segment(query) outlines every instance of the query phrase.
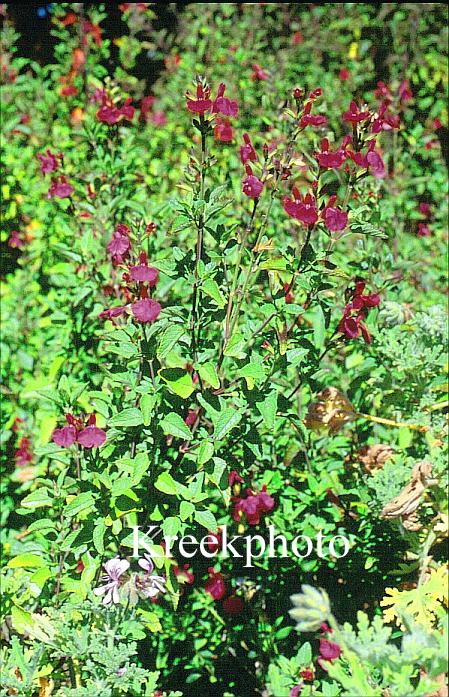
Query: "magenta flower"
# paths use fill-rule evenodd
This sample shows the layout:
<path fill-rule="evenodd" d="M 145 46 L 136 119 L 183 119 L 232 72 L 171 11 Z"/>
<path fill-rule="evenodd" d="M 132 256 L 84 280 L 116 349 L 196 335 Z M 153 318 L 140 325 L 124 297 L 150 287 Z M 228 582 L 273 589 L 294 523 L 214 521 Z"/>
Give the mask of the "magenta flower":
<path fill-rule="evenodd" d="M 243 180 L 242 186 L 242 190 L 245 195 L 251 198 L 255 199 L 259 198 L 264 186 L 263 182 L 257 177 L 253 174 L 251 168 L 247 164 L 245 168 L 248 176 Z"/>
<path fill-rule="evenodd" d="M 386 175 L 386 170 L 385 165 L 382 158 L 380 154 L 374 150 L 376 144 L 376 140 L 371 140 L 368 147 L 368 152 L 366 156 L 366 160 L 371 170 L 373 175 L 377 178 L 384 178 Z"/>
<path fill-rule="evenodd" d="M 119 257 L 122 259 L 130 249 L 131 246 L 128 237 L 115 231 L 111 240 L 107 246 L 107 249 L 113 257 Z"/>
<path fill-rule="evenodd" d="M 152 110 L 155 102 L 155 97 L 150 95 L 142 97 L 140 105 L 140 120 L 145 121 Z"/>
<path fill-rule="evenodd" d="M 235 470 L 231 470 L 228 476 L 228 486 L 231 487 L 235 484 L 242 483 L 244 481 L 240 474 Z"/>
<path fill-rule="evenodd" d="M 370 309 L 379 305 L 380 301 L 380 297 L 377 293 L 369 294 L 362 294 L 366 284 L 362 281 L 358 280 L 355 284 L 355 288 L 352 294 L 352 301 L 347 304 L 344 310 L 342 319 L 340 320 L 337 330 L 349 339 L 356 339 L 361 335 L 367 344 L 371 344 L 371 337 L 364 323 L 364 320 Z"/>
<path fill-rule="evenodd" d="M 212 105 L 212 113 L 219 113 L 225 116 L 234 117 L 238 115 L 238 104 L 236 100 L 232 100 L 224 96 L 226 86 L 223 82 L 219 86 L 217 96 Z"/>
<path fill-rule="evenodd" d="M 300 694 L 302 690 L 303 686 L 302 684 L 298 684 L 290 690 L 289 697 L 299 697 Z"/>
<path fill-rule="evenodd" d="M 59 163 L 58 158 L 59 157 L 52 153 L 50 149 L 47 149 L 46 154 L 38 154 L 37 157 L 41 163 L 41 173 L 44 174 L 50 173 L 58 169 Z"/>
<path fill-rule="evenodd" d="M 264 69 L 263 70 L 259 64 L 253 64 L 252 67 L 253 73 L 252 71 L 251 78 L 252 80 L 256 80 L 263 81 L 269 79 L 269 75 Z"/>
<path fill-rule="evenodd" d="M 65 176 L 63 174 L 58 178 L 53 177 L 51 180 L 51 184 L 47 196 L 49 200 L 55 196 L 62 199 L 70 197 L 74 192 L 74 188 L 68 182 Z"/>
<path fill-rule="evenodd" d="M 20 249 L 24 246 L 24 241 L 21 236 L 18 230 L 12 230 L 8 239 L 8 244 L 11 248 L 15 248 Z"/>
<path fill-rule="evenodd" d="M 418 229 L 417 236 L 420 237 L 427 237 L 431 236 L 431 231 L 429 227 L 426 223 L 418 223 Z"/>
<path fill-rule="evenodd" d="M 401 101 L 404 102 L 411 101 L 409 100 L 413 99 L 413 94 L 411 90 L 410 85 L 408 80 L 402 80 L 399 86 L 398 94 Z"/>
<path fill-rule="evenodd" d="M 134 116 L 134 107 L 131 106 L 132 98 L 127 98 L 121 108 L 117 107 L 105 93 L 102 98 L 102 104 L 96 115 L 97 120 L 98 120 L 109 125 L 114 125 L 125 119 L 131 121 Z"/>
<path fill-rule="evenodd" d="M 213 104 L 210 98 L 210 90 L 208 89 L 205 91 L 202 85 L 198 83 L 196 93 L 196 99 L 192 98 L 188 92 L 186 93 L 187 107 L 188 110 L 193 113 L 203 114 L 206 112 L 211 110 Z"/>
<path fill-rule="evenodd" d="M 431 207 L 429 203 L 427 202 L 420 202 L 419 205 L 419 209 L 420 213 L 426 217 L 428 220 L 431 216 Z"/>
<path fill-rule="evenodd" d="M 31 443 L 30 439 L 26 437 L 22 437 L 19 442 L 18 447 L 15 453 L 15 462 L 17 466 L 22 467 L 29 465 L 33 459 L 33 455 L 31 449 Z"/>
<path fill-rule="evenodd" d="M 110 320 L 116 317 L 122 315 L 125 311 L 126 313 L 127 307 L 125 306 L 118 306 L 120 307 L 115 307 L 110 309 L 106 309 L 99 313 L 98 317 L 102 319 L 108 319 Z"/>
<path fill-rule="evenodd" d="M 255 162 L 257 159 L 257 155 L 252 144 L 248 133 L 244 133 L 243 136 L 244 144 L 240 148 L 240 158 L 243 165 L 250 161 Z"/>
<path fill-rule="evenodd" d="M 308 101 L 305 106 L 304 110 L 299 123 L 300 128 L 303 129 L 310 125 L 315 126 L 319 126 L 327 124 L 327 118 L 324 116 L 311 114 L 312 107 L 313 101 Z"/>
<path fill-rule="evenodd" d="M 216 122 L 214 129 L 214 136 L 217 141 L 224 142 L 228 142 L 232 141 L 234 137 L 233 130 L 230 123 L 227 119 L 223 121 L 217 117 Z"/>
<path fill-rule="evenodd" d="M 275 500 L 266 490 L 266 485 L 264 485 L 261 492 L 257 493 L 247 488 L 246 497 L 233 496 L 231 499 L 235 504 L 232 515 L 234 521 L 240 522 L 243 515 L 245 516 L 249 525 L 258 525 L 263 514 L 271 512 L 275 506 Z"/>
<path fill-rule="evenodd" d="M 61 447 L 65 448 L 69 447 L 75 443 L 77 439 L 77 432 L 74 426 L 69 425 L 53 431 L 52 439 L 55 443 Z"/>
<path fill-rule="evenodd" d="M 283 206 L 288 215 L 301 222 L 305 225 L 310 225 L 316 223 L 318 219 L 318 214 L 315 197 L 310 193 L 309 193 L 303 198 L 298 189 L 295 186 L 292 191 L 294 198 L 284 197 L 283 202 Z"/>
<path fill-rule="evenodd" d="M 349 70 L 345 68 L 341 68 L 339 72 L 339 79 L 343 81 L 345 81 L 349 79 L 350 77 L 350 72 Z"/>
<path fill-rule="evenodd" d="M 106 432 L 96 426 L 96 418 L 94 414 L 89 416 L 87 427 L 80 431 L 77 436 L 77 440 L 80 445 L 85 448 L 90 449 L 94 447 L 100 447 L 106 440 Z"/>
<path fill-rule="evenodd" d="M 151 120 L 153 124 L 159 126 L 163 126 L 167 124 L 167 117 L 164 111 L 159 110 L 152 113 Z"/>
<path fill-rule="evenodd" d="M 336 200 L 336 196 L 331 196 L 323 212 L 323 219 L 326 226 L 330 231 L 336 232 L 345 229 L 348 223 L 348 215 L 345 211 L 333 206 Z"/>
<path fill-rule="evenodd" d="M 116 557 L 103 564 L 103 567 L 107 573 L 101 577 L 101 580 L 106 582 L 105 585 L 98 587 L 94 589 L 94 594 L 98 596 L 105 595 L 103 601 L 103 605 L 108 605 L 112 603 L 117 604 L 120 602 L 119 592 L 118 592 L 121 582 L 120 577 L 129 569 L 130 565 L 127 560 Z"/>
<path fill-rule="evenodd" d="M 140 264 L 130 267 L 130 275 L 131 279 L 140 283 L 147 282 L 150 287 L 155 286 L 159 279 L 159 272 L 156 268 L 148 266 L 147 261 L 147 256 L 145 252 L 141 252 L 140 257 Z"/>
<path fill-rule="evenodd" d="M 319 164 L 322 169 L 329 169 L 333 168 L 337 169 L 342 166 L 346 159 L 346 150 L 345 150 L 351 139 L 351 136 L 346 136 L 343 140 L 342 145 L 335 151 L 330 150 L 329 141 L 327 138 L 322 139 L 320 147 L 322 149 L 315 155 Z"/>
<path fill-rule="evenodd" d="M 209 577 L 204 586 L 204 589 L 211 595 L 214 600 L 219 600 L 223 598 L 226 593 L 226 587 L 223 575 L 219 572 L 216 572 L 213 567 L 208 568 Z"/>
<path fill-rule="evenodd" d="M 160 304 L 156 301 L 147 297 L 143 297 L 143 298 L 132 304 L 131 309 L 134 316 L 140 323 L 147 323 L 155 321 L 158 317 L 162 309 Z"/>
<path fill-rule="evenodd" d="M 352 123 L 353 125 L 361 122 L 365 121 L 371 117 L 370 111 L 360 111 L 355 101 L 351 101 L 350 106 L 348 111 L 343 114 L 343 121 Z"/>
<path fill-rule="evenodd" d="M 53 430 L 52 440 L 58 445 L 65 448 L 70 446 L 77 442 L 84 448 L 100 447 L 106 441 L 106 432 L 96 426 L 96 418 L 94 414 L 91 414 L 88 419 L 87 426 L 84 425 L 82 420 L 74 417 L 69 413 L 65 415 L 68 426 Z"/>

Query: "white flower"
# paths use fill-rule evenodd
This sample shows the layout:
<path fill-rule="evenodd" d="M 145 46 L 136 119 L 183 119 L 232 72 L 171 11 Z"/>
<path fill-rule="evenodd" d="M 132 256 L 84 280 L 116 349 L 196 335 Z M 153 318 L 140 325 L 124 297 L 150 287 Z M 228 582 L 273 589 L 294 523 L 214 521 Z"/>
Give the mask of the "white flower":
<path fill-rule="evenodd" d="M 111 603 L 118 604 L 120 600 L 118 590 L 120 583 L 120 577 L 128 570 L 130 565 L 127 560 L 116 557 L 103 564 L 103 567 L 107 573 L 101 577 L 101 581 L 106 581 L 105 585 L 95 588 L 94 591 L 95 595 L 101 595 L 105 594 L 103 601 L 104 606 Z"/>

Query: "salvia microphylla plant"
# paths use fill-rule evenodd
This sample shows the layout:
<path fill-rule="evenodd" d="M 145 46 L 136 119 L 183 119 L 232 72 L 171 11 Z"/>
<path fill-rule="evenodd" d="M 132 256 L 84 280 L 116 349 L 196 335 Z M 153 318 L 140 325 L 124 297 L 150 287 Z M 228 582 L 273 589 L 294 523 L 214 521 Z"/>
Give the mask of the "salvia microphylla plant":
<path fill-rule="evenodd" d="M 447 118 L 440 92 L 444 80 L 442 7 L 407 6 L 192 3 L 181 10 L 147 3 L 121 3 L 123 36 L 109 41 L 106 6 L 62 2 L 41 8 L 52 20 L 55 54 L 49 66 L 17 56 L 17 35 L 6 19 L 2 62 L 5 182 L 2 188 L 7 272 L 4 294 L 5 508 L 1 695 L 190 697 L 208 692 L 226 697 L 322 697 L 444 697 L 447 568 L 442 550 L 447 533 L 444 396 L 447 325 L 443 304 L 444 186 L 447 179 L 440 139 Z M 138 71 L 152 59 L 162 68 L 152 87 Z M 330 542 L 336 537 L 346 541 L 344 555 Z"/>

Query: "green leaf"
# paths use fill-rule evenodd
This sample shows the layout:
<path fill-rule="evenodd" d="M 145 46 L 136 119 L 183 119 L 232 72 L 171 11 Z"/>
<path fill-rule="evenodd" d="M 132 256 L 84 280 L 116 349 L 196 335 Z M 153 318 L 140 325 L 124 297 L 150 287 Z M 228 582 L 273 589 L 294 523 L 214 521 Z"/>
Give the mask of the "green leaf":
<path fill-rule="evenodd" d="M 150 424 L 152 415 L 156 402 L 156 396 L 152 394 L 143 394 L 140 399 L 140 410 L 142 414 L 143 422 L 144 426 L 148 426 Z"/>
<path fill-rule="evenodd" d="M 242 414 L 237 410 L 233 408 L 227 408 L 221 412 L 215 424 L 214 433 L 214 440 L 221 440 L 232 430 L 239 424 L 242 418 Z"/>
<path fill-rule="evenodd" d="M 93 543 L 96 550 L 101 556 L 104 552 L 104 538 L 106 530 L 106 525 L 104 519 L 102 519 L 97 522 L 93 531 Z"/>
<path fill-rule="evenodd" d="M 196 522 L 204 527 L 208 530 L 212 532 L 216 532 L 218 528 L 217 522 L 213 513 L 210 510 L 207 509 L 203 510 L 196 510 L 194 516 Z"/>
<path fill-rule="evenodd" d="M 179 342 L 181 338 L 185 333 L 183 326 L 177 325 L 170 325 L 162 334 L 159 342 L 159 346 L 157 350 L 157 354 L 160 359 L 164 359 Z"/>
<path fill-rule="evenodd" d="M 95 504 L 95 500 L 91 492 L 85 492 L 78 495 L 67 504 L 64 508 L 64 514 L 68 516 L 74 516 L 78 515 L 82 512 L 86 511 L 93 508 Z"/>
<path fill-rule="evenodd" d="M 210 440 L 204 439 L 201 443 L 198 449 L 197 462 L 198 466 L 202 466 L 210 460 L 213 455 L 214 451 L 214 444 Z"/>
<path fill-rule="evenodd" d="M 231 337 L 226 345 L 226 347 L 224 350 L 224 355 L 227 356 L 239 358 L 245 358 L 246 354 L 243 350 L 245 346 L 245 340 L 242 334 L 238 333 L 234 333 Z"/>
<path fill-rule="evenodd" d="M 173 495 L 177 494 L 177 482 L 173 478 L 168 472 L 162 472 L 159 476 L 154 485 L 156 489 L 160 491 L 169 495 Z"/>
<path fill-rule="evenodd" d="M 138 409 L 134 407 L 130 407 L 118 413 L 111 417 L 108 425 L 111 427 L 135 427 L 143 424 L 143 416 L 142 412 Z"/>
<path fill-rule="evenodd" d="M 220 382 L 215 365 L 211 362 L 207 362 L 198 367 L 198 371 L 200 376 L 203 381 L 209 384 L 216 389 L 220 388 Z"/>
<path fill-rule="evenodd" d="M 48 490 L 44 488 L 40 488 L 28 495 L 22 500 L 21 505 L 24 508 L 28 508 L 33 509 L 48 506 L 52 506 L 53 500 L 49 497 Z"/>
<path fill-rule="evenodd" d="M 177 438 L 185 440 L 191 440 L 193 436 L 189 428 L 178 414 L 172 412 L 164 417 L 161 421 L 160 425 L 166 435 L 172 435 Z"/>
<path fill-rule="evenodd" d="M 241 368 L 237 373 L 239 377 L 243 377 L 246 381 L 248 389 L 253 389 L 255 382 L 259 382 L 265 379 L 266 374 L 263 366 L 259 363 L 251 362 Z"/>
<path fill-rule="evenodd" d="M 276 391 L 272 390 L 262 402 L 257 402 L 256 407 L 263 419 L 265 425 L 271 432 L 274 428 L 277 410 L 278 395 Z"/>
<path fill-rule="evenodd" d="M 324 347 L 325 333 L 325 319 L 323 311 L 320 305 L 316 309 L 313 319 L 313 329 L 314 345 L 317 349 L 321 349 Z"/>
<path fill-rule="evenodd" d="M 181 527 L 181 521 L 179 517 L 173 516 L 168 516 L 163 522 L 161 527 L 163 532 L 164 536 L 176 536 L 179 531 Z"/>
<path fill-rule="evenodd" d="M 161 378 L 168 386 L 171 391 L 183 399 L 187 399 L 192 394 L 195 389 L 191 375 L 181 368 L 166 368 L 158 371 L 158 373 Z"/>
<path fill-rule="evenodd" d="M 203 282 L 201 286 L 202 292 L 210 297 L 220 309 L 224 307 L 226 303 L 226 299 L 221 292 L 219 287 L 216 281 L 212 279 L 208 279 Z"/>
<path fill-rule="evenodd" d="M 41 568 L 45 566 L 45 562 L 42 557 L 35 554 L 28 553 L 24 553 L 15 557 L 8 562 L 7 566 L 10 568 Z"/>
<path fill-rule="evenodd" d="M 195 510 L 195 506 L 190 502 L 186 501 L 182 501 L 180 505 L 180 517 L 182 521 L 186 520 L 193 514 Z"/>

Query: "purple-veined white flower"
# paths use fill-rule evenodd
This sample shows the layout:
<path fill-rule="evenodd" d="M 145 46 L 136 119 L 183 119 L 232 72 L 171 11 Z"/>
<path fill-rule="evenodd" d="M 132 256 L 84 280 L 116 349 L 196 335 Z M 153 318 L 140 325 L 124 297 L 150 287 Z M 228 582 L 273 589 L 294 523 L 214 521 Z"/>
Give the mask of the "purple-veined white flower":
<path fill-rule="evenodd" d="M 118 590 L 121 582 L 120 577 L 128 570 L 130 565 L 127 560 L 116 557 L 104 563 L 103 567 L 107 573 L 101 577 L 101 581 L 106 581 L 105 585 L 95 588 L 94 591 L 95 595 L 105 595 L 102 601 L 104 605 L 108 605 L 112 603 L 118 604 L 120 600 Z"/>

